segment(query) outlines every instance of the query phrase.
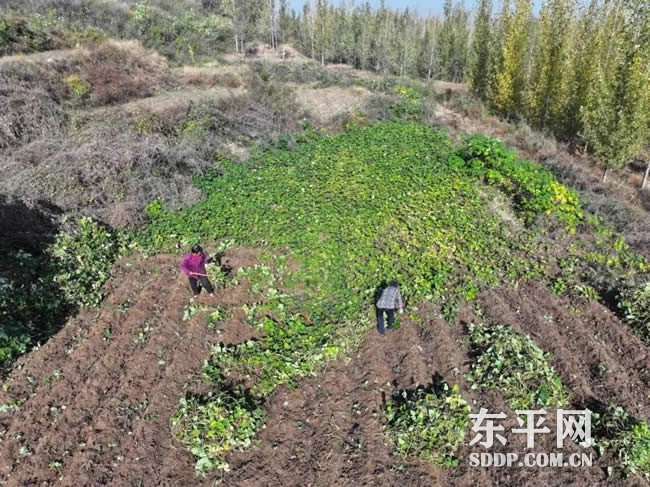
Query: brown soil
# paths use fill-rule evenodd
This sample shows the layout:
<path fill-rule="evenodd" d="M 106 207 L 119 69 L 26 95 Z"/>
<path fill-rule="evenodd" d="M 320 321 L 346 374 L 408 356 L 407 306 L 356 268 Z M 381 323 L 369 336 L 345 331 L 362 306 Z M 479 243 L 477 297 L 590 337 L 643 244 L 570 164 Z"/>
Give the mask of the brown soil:
<path fill-rule="evenodd" d="M 212 344 L 222 341 L 232 343 L 251 338 L 250 327 L 235 317 L 226 323 L 227 331 L 210 329 L 206 324 L 204 312 L 185 322 L 181 318 L 191 295 L 185 277 L 177 271 L 178 257 L 161 255 L 149 259 L 133 256 L 120 262 L 114 278 L 105 285 L 109 294 L 101 310 L 85 310 L 42 347 L 21 359 L 3 385 L 0 394 L 0 405 L 20 400 L 21 406 L 17 412 L 0 414 L 0 485 L 192 485 L 197 483 L 194 473 L 192 456 L 171 437 L 169 421 L 187 384 L 198 377 Z M 199 302 L 238 309 L 250 299 L 245 282 L 213 298 L 203 295 Z M 256 262 L 253 249 L 237 249 L 227 253 L 223 262 L 234 270 Z"/>
<path fill-rule="evenodd" d="M 256 335 L 246 323 L 241 306 L 256 300 L 245 281 L 219 292 L 213 300 L 204 295 L 200 303 L 227 306 L 230 318 L 218 330 L 207 328 L 204 312 L 185 322 L 181 319 L 190 295 L 184 277 L 177 272 L 177 256 L 164 255 L 146 259 L 135 255 L 120 262 L 115 276 L 107 285 L 108 297 L 101 310 L 85 310 L 44 346 L 21 359 L 2 387 L 0 405 L 20 400 L 19 410 L 0 414 L 0 485 L 39 485 L 92 486 L 98 485 L 153 486 L 205 485 L 278 486 L 290 485 L 339 486 L 355 485 L 462 486 L 489 485 L 648 485 L 640 478 L 607 477 L 604 468 L 608 463 L 589 448 L 597 464 L 590 468 L 477 468 L 469 466 L 469 454 L 482 452 L 481 447 L 463 446 L 459 452 L 460 466 L 446 470 L 429 463 L 398 457 L 383 434 L 383 405 L 394 389 L 409 389 L 429 384 L 438 376 L 459 387 L 475 413 L 481 407 L 509 414 L 505 422 L 508 444 L 489 451 L 526 453 L 524 435 L 508 434 L 516 419 L 499 391 L 473 391 L 464 378 L 469 370 L 467 323 L 480 321 L 506 323 L 533 337 L 553 358 L 553 364 L 573 395 L 571 406 L 577 408 L 594 401 L 622 406 L 639 419 L 650 420 L 649 350 L 606 309 L 595 303 L 576 307 L 538 285 L 527 283 L 514 290 L 492 290 L 479 296 L 484 316 L 478 318 L 469 304 L 462 307 L 459 324 L 446 323 L 432 305 L 422 305 L 415 320 L 403 319 L 403 326 L 383 339 L 371 328 L 359 348 L 348 357 L 326 365 L 318 376 L 302 380 L 297 388 L 281 387 L 267 399 L 268 421 L 253 449 L 230 454 L 231 473 L 216 472 L 204 478 L 195 477 L 192 456 L 171 436 L 169 419 L 186 390 L 196 385 L 212 343 L 240 343 Z M 255 248 L 229 249 L 222 263 L 234 270 L 258 263 Z M 556 452 L 554 411 L 550 409 L 545 423 L 554 434 L 537 437 L 535 452 Z M 582 448 L 569 444 L 565 452 L 582 452 Z"/>
<path fill-rule="evenodd" d="M 452 384 L 457 383 L 475 413 L 482 406 L 493 412 L 507 412 L 506 432 L 517 425 L 514 414 L 498 391 L 482 392 L 471 390 L 463 377 L 470 370 L 467 349 L 466 323 L 477 320 L 468 305 L 462 310 L 460 326 L 447 323 L 429 306 L 423 306 L 418 324 L 407 320 L 402 328 L 382 338 L 373 331 L 369 332 L 357 353 L 348 361 L 342 360 L 328 366 L 318 377 L 303 381 L 299 389 L 280 389 L 268 402 L 269 424 L 260 436 L 259 449 L 232 455 L 230 459 L 233 472 L 224 477 L 228 485 L 257 486 L 304 485 L 324 486 L 337 485 L 460 485 L 648 485 L 641 479 L 608 478 L 593 448 L 585 451 L 595 456 L 592 468 L 474 468 L 469 465 L 469 453 L 482 451 L 480 447 L 463 447 L 460 452 L 460 467 L 447 470 L 415 460 L 407 461 L 397 457 L 383 436 L 383 402 L 394 389 L 410 389 L 431 383 L 436 374 Z M 569 304 L 553 296 L 544 288 L 528 285 L 517 291 L 496 291 L 485 293 L 480 299 L 491 321 L 507 323 L 524 333 L 531 333 L 544 349 L 555 355 L 555 365 L 563 380 L 575 394 L 572 406 L 581 407 L 587 399 L 597 399 L 622 406 L 640 418 L 649 419 L 647 378 L 640 377 L 640 368 L 649 365 L 647 350 L 615 317 L 599 305 L 591 304 L 574 315 L 568 312 Z M 537 437 L 536 452 L 555 452 L 555 411 L 549 409 L 546 424 L 553 434 Z M 510 434 L 507 445 L 490 451 L 526 453 L 525 440 Z M 588 372 L 590 364 L 604 362 L 611 372 L 597 376 Z M 569 445 L 564 452 L 583 453 L 580 447 Z M 568 327 L 571 339 L 565 339 Z"/>

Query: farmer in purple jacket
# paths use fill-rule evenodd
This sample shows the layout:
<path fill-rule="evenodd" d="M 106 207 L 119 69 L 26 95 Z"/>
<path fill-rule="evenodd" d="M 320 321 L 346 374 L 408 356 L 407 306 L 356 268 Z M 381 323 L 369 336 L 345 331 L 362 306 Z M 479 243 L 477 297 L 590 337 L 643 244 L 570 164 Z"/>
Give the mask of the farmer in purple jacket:
<path fill-rule="evenodd" d="M 190 286 L 195 298 L 200 294 L 202 288 L 205 288 L 208 292 L 210 296 L 213 296 L 214 289 L 207 276 L 205 265 L 208 261 L 208 256 L 203 251 L 202 247 L 199 245 L 194 245 L 191 249 L 191 253 L 186 254 L 183 258 L 180 264 L 180 270 L 188 276 Z"/>

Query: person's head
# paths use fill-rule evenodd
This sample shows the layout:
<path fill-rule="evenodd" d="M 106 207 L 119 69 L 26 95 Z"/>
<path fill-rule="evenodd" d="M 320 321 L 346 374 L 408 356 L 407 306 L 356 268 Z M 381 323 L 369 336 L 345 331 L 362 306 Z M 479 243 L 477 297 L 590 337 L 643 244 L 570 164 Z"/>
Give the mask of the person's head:
<path fill-rule="evenodd" d="M 192 246 L 191 251 L 192 254 L 201 254 L 203 251 L 202 247 L 200 245 L 196 244 L 197 245 Z"/>
<path fill-rule="evenodd" d="M 399 283 L 398 280 L 394 279 L 390 281 L 389 286 L 394 287 L 399 287 Z"/>

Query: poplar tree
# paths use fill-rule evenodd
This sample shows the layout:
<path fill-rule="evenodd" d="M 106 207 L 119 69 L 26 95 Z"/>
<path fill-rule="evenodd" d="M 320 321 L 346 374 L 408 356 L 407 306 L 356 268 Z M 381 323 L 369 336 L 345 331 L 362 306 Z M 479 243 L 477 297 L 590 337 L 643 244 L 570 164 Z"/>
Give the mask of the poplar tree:
<path fill-rule="evenodd" d="M 532 0 L 515 0 L 515 12 L 508 21 L 503 46 L 503 70 L 496 75 L 496 90 L 494 102 L 496 108 L 508 118 L 514 115 L 521 115 L 523 106 L 523 97 L 525 85 L 525 63 L 529 41 L 529 26 L 532 9 Z"/>
<path fill-rule="evenodd" d="M 542 7 L 540 23 L 540 31 L 530 80 L 532 85 L 528 95 L 527 119 L 536 126 L 556 130 L 560 124 L 558 119 L 566 109 L 566 100 L 562 99 L 562 78 L 566 71 L 567 45 L 569 38 L 569 32 L 574 5 L 574 0 L 549 0 Z"/>
<path fill-rule="evenodd" d="M 504 70 L 504 52 L 506 33 L 509 29 L 512 14 L 511 11 L 510 0 L 503 0 L 501 10 L 498 16 L 491 22 L 492 28 L 492 34 L 489 40 L 490 51 L 488 72 L 487 95 L 488 102 L 494 106 L 498 95 L 499 85 L 498 75 Z"/>
<path fill-rule="evenodd" d="M 485 100 L 487 96 L 489 77 L 490 47 L 491 41 L 490 23 L 491 7 L 491 0 L 480 0 L 475 22 L 472 43 L 470 60 L 469 79 L 470 84 L 473 91 L 479 98 Z"/>
<path fill-rule="evenodd" d="M 314 48 L 319 57 L 321 64 L 325 65 L 325 60 L 329 53 L 331 37 L 332 26 L 330 9 L 327 0 L 317 0 L 315 17 L 314 22 Z"/>
<path fill-rule="evenodd" d="M 608 170 L 623 167 L 635 156 L 639 154 L 649 139 L 650 115 L 647 110 L 650 105 L 650 49 L 648 45 L 648 11 L 645 5 L 632 2 L 620 2 L 610 5 L 608 24 L 613 29 L 603 44 L 605 57 L 581 113 L 584 127 L 583 133 L 603 167 L 603 182 L 607 182 Z"/>
<path fill-rule="evenodd" d="M 600 35 L 600 12 L 597 0 L 592 0 L 588 8 L 580 13 L 577 20 L 570 24 L 567 41 L 566 54 L 560 91 L 558 98 L 558 110 L 563 113 L 556 115 L 556 123 L 555 134 L 565 139 L 572 139 L 582 132 L 582 122 L 581 113 L 582 107 L 586 105 L 590 89 L 595 80 L 597 67 L 600 59 L 599 50 L 601 46 Z"/>
<path fill-rule="evenodd" d="M 436 18 L 424 20 L 423 31 L 423 36 L 419 49 L 416 69 L 419 76 L 423 78 L 430 79 L 438 74 L 439 70 L 438 58 L 436 54 L 436 48 L 440 25 Z"/>
<path fill-rule="evenodd" d="M 437 44 L 437 50 L 442 78 L 451 81 L 458 82 L 464 79 L 467 62 L 469 30 L 467 24 L 469 16 L 468 12 L 459 4 L 454 6 L 451 0 L 445 0 L 444 7 L 444 18 L 440 31 Z"/>

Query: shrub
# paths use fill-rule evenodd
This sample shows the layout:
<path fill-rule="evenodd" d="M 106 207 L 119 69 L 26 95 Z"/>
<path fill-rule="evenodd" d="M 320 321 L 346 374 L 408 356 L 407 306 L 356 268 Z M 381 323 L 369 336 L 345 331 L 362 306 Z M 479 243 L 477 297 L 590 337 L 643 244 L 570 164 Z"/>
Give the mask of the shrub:
<path fill-rule="evenodd" d="M 393 108 L 398 102 L 397 96 L 380 93 L 373 93 L 368 98 L 362 109 L 363 116 L 363 120 L 370 124 L 379 122 L 396 120 L 395 114 Z"/>
<path fill-rule="evenodd" d="M 454 111 L 461 113 L 465 117 L 475 120 L 480 120 L 485 119 L 487 115 L 487 111 L 483 102 L 476 97 L 470 94 L 459 94 L 461 95 L 451 96 L 448 101 L 452 107 Z"/>
<path fill-rule="evenodd" d="M 296 83 L 300 84 L 317 83 L 317 86 L 321 88 L 341 84 L 340 77 L 326 68 L 315 62 L 295 63 L 263 63 L 258 61 L 252 64 L 253 70 L 257 72 L 266 71 L 273 81 L 285 83 Z"/>
<path fill-rule="evenodd" d="M 138 42 L 121 42 L 107 41 L 80 53 L 78 61 L 80 65 L 80 76 L 88 82 L 92 88 L 91 102 L 96 105 L 102 105 L 120 103 L 130 99 L 150 96 L 169 84 L 170 76 L 167 64 L 164 58 L 152 51 L 144 49 Z"/>
<path fill-rule="evenodd" d="M 81 99 L 85 98 L 88 94 L 91 87 L 89 82 L 77 75 L 71 75 L 64 78 L 64 81 L 67 86 L 69 90 L 75 98 Z"/>
<path fill-rule="evenodd" d="M 47 25 L 40 21 L 43 17 L 37 16 L 29 18 L 12 15 L 0 15 L 0 56 L 5 56 L 18 53 L 28 53 L 56 49 L 66 46 L 64 40 L 53 30 L 47 29 Z"/>
<path fill-rule="evenodd" d="M 544 135 L 540 132 L 534 131 L 529 125 L 524 122 L 519 122 L 516 126 L 514 133 L 512 135 L 514 139 L 513 145 L 524 151 L 532 157 L 541 160 L 551 157 L 557 152 L 557 146 L 553 137 Z"/>

